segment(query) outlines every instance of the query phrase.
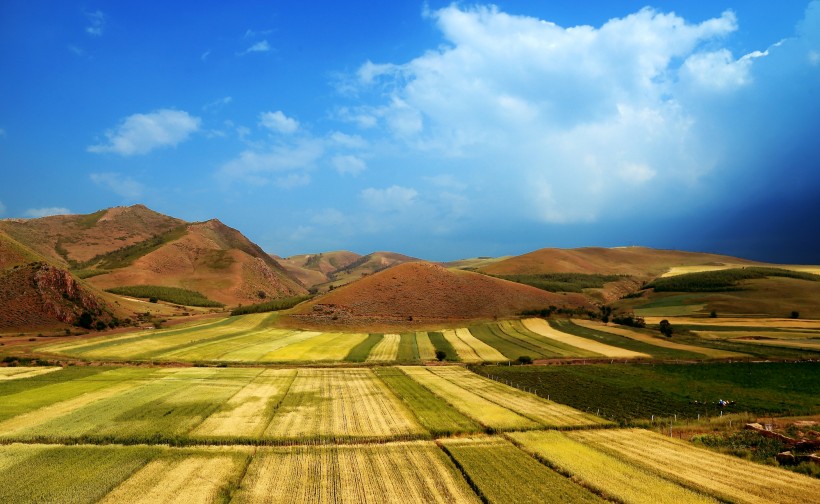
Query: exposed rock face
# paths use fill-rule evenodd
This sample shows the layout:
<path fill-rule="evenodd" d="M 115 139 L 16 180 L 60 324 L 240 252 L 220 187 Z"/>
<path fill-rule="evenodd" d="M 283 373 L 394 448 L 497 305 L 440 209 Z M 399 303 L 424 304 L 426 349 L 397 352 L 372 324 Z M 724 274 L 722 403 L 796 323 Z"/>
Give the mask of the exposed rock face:
<path fill-rule="evenodd" d="M 103 302 L 86 291 L 67 271 L 42 262 L 34 262 L 5 271 L 0 277 L 0 328 L 19 328 L 48 327 L 63 324 L 74 324 L 84 311 L 93 315 L 95 319 L 107 320 L 111 318 Z"/>

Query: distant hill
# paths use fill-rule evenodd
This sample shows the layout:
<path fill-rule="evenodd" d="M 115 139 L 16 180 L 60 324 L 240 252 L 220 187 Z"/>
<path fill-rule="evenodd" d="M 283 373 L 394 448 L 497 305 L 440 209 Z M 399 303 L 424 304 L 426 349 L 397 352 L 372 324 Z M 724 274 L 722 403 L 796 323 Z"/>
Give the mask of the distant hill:
<path fill-rule="evenodd" d="M 67 269 L 93 286 L 102 289 L 138 285 L 152 285 L 183 288 L 199 292 L 208 298 L 228 305 L 247 304 L 273 298 L 305 294 L 307 290 L 274 259 L 238 231 L 216 220 L 198 223 L 190 223 L 154 212 L 141 204 L 128 207 L 117 207 L 85 215 L 54 216 L 27 220 L 16 219 L 0 221 L 0 231 L 6 233 L 17 242 Z"/>
<path fill-rule="evenodd" d="M 399 264 L 421 260 L 420 259 L 392 252 L 374 252 L 363 256 L 350 252 L 343 251 L 295 256 L 283 260 L 283 265 L 307 287 L 320 292 L 325 292 L 372 274 L 389 268 Z"/>
<path fill-rule="evenodd" d="M 557 294 L 467 271 L 449 270 L 435 264 L 424 262 L 408 262 L 367 276 L 296 307 L 288 315 L 300 323 L 319 326 L 340 326 L 363 327 L 384 325 L 407 326 L 419 326 L 437 323 L 457 323 L 513 316 L 527 310 L 537 310 L 553 306 L 561 308 L 591 308 L 589 301 L 580 294 Z"/>

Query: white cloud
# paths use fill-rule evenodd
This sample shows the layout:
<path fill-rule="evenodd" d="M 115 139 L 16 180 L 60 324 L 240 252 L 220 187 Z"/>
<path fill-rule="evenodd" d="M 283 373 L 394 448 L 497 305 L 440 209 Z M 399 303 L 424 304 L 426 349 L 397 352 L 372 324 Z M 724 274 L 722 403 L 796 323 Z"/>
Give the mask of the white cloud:
<path fill-rule="evenodd" d="M 357 175 L 368 168 L 365 161 L 358 157 L 353 155 L 337 155 L 332 158 L 331 163 L 338 173 L 345 174 Z"/>
<path fill-rule="evenodd" d="M 447 42 L 405 63 L 364 63 L 356 73 L 359 94 L 370 93 L 376 103 L 337 109 L 336 116 L 365 128 L 377 128 L 409 152 L 408 166 L 424 167 L 429 158 L 443 160 L 462 177 L 472 174 L 470 187 L 482 191 L 485 212 L 526 217 L 534 215 L 547 222 L 593 221 L 612 207 L 626 207 L 624 201 L 643 201 L 651 185 L 680 186 L 693 185 L 715 165 L 715 157 L 695 128 L 695 117 L 676 94 L 681 81 L 701 78 L 703 84 L 732 90 L 751 81 L 750 70 L 755 60 L 766 53 L 752 53 L 738 60 L 719 48 L 720 39 L 737 30 L 736 16 L 730 11 L 698 24 L 648 8 L 623 18 L 612 19 L 601 26 L 562 27 L 536 18 L 506 14 L 495 7 L 464 8 L 454 4 L 429 14 Z M 364 197 L 376 201 L 381 193 L 368 192 Z M 610 184 L 626 181 L 616 192 Z M 436 176 L 434 169 L 420 175 Z"/>
<path fill-rule="evenodd" d="M 360 196 L 366 205 L 380 212 L 401 211 L 408 209 L 417 199 L 418 193 L 415 189 L 394 185 L 384 189 L 368 188 L 361 191 Z"/>
<path fill-rule="evenodd" d="M 290 189 L 307 185 L 311 182 L 310 176 L 306 173 L 293 173 L 276 178 L 274 183 L 279 187 L 285 189 Z"/>
<path fill-rule="evenodd" d="M 259 124 L 264 127 L 278 133 L 289 134 L 293 133 L 299 129 L 299 123 L 295 119 L 288 117 L 281 111 L 277 111 L 273 112 L 265 112 L 259 115 L 260 120 Z"/>
<path fill-rule="evenodd" d="M 39 218 L 56 215 L 67 215 L 72 213 L 69 209 L 61 207 L 45 207 L 43 208 L 35 208 L 27 209 L 24 213 L 25 216 L 29 218 Z"/>
<path fill-rule="evenodd" d="M 204 52 L 200 55 L 200 57 L 201 61 L 206 62 L 209 56 L 210 56 L 211 52 L 212 51 L 208 50 Z"/>
<path fill-rule="evenodd" d="M 85 32 L 89 35 L 97 37 L 102 35 L 107 21 L 107 17 L 100 9 L 92 12 L 86 12 L 85 15 L 89 24 L 85 29 Z"/>
<path fill-rule="evenodd" d="M 130 177 L 119 173 L 109 172 L 103 173 L 94 173 L 90 174 L 90 179 L 99 186 L 105 188 L 126 199 L 135 200 L 139 199 L 143 196 L 145 189 L 144 185 Z"/>
<path fill-rule="evenodd" d="M 174 146 L 186 140 L 191 134 L 199 129 L 201 120 L 197 117 L 191 115 L 184 111 L 169 109 L 161 109 L 145 114 L 134 114 L 124 119 L 117 128 L 106 132 L 107 142 L 89 146 L 87 151 L 97 153 L 114 153 L 124 156 L 129 156 L 137 154 L 145 154 L 159 147 Z"/>
<path fill-rule="evenodd" d="M 206 104 L 202 107 L 203 110 L 211 112 L 212 111 L 216 111 L 233 102 L 233 98 L 230 96 L 226 96 L 213 101 Z"/>
<path fill-rule="evenodd" d="M 367 140 L 358 135 L 350 135 L 337 131 L 335 131 L 329 135 L 330 142 L 337 146 L 353 149 L 362 149 L 368 146 Z"/>
<path fill-rule="evenodd" d="M 246 49 L 243 54 L 258 52 L 268 52 L 272 49 L 267 40 L 264 40 L 257 42 Z"/>
<path fill-rule="evenodd" d="M 808 59 L 811 65 L 813 66 L 817 66 L 820 62 L 820 52 L 813 50 L 808 52 Z"/>
<path fill-rule="evenodd" d="M 257 185 L 267 184 L 272 178 L 276 178 L 276 183 L 282 186 L 288 186 L 305 185 L 310 180 L 305 178 L 290 178 L 280 175 L 285 172 L 306 172 L 312 169 L 323 154 L 324 149 L 321 143 L 314 140 L 305 140 L 292 145 L 276 145 L 264 150 L 246 150 L 242 152 L 234 159 L 224 164 L 217 173 L 220 178 L 227 181 L 240 180 Z"/>

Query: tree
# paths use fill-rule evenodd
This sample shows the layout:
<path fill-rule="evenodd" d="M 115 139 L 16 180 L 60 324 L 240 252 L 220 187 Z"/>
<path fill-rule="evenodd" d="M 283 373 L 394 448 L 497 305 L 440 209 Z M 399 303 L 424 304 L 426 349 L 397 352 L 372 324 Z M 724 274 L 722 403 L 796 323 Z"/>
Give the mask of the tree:
<path fill-rule="evenodd" d="M 798 311 L 792 311 L 791 314 L 791 318 L 794 319 L 798 319 L 800 316 Z"/>
<path fill-rule="evenodd" d="M 440 350 L 436 350 L 435 354 L 436 358 L 438 361 L 442 361 L 446 358 L 446 354 L 444 351 Z"/>
<path fill-rule="evenodd" d="M 153 296 L 149 298 L 149 302 L 152 303 L 156 303 L 158 302 L 158 298 Z"/>
<path fill-rule="evenodd" d="M 93 321 L 92 315 L 88 312 L 84 311 L 80 316 L 76 324 L 81 327 L 87 329 L 91 329 Z"/>
<path fill-rule="evenodd" d="M 528 364 L 532 364 L 532 359 L 530 356 L 522 355 L 523 356 L 519 356 L 517 360 L 519 364 L 524 365 Z"/>
<path fill-rule="evenodd" d="M 673 330 L 672 326 L 669 322 L 668 320 L 664 319 L 659 324 L 659 329 L 662 334 L 668 338 L 672 336 Z"/>
<path fill-rule="evenodd" d="M 717 318 L 717 312 L 714 310 L 713 309 L 710 313 L 710 318 Z"/>

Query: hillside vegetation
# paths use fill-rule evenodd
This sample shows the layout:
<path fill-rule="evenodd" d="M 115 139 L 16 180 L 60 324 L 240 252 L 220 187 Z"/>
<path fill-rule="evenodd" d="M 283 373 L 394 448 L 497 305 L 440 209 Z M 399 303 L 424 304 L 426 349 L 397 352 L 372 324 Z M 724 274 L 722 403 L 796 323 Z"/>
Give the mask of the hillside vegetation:
<path fill-rule="evenodd" d="M 820 275 L 777 268 L 763 267 L 747 267 L 712 271 L 708 271 L 684 274 L 670 277 L 659 278 L 646 285 L 646 288 L 652 288 L 657 292 L 716 292 L 737 290 L 741 288 L 739 283 L 744 280 L 762 279 L 776 277 L 791 278 L 810 281 L 820 281 Z"/>

